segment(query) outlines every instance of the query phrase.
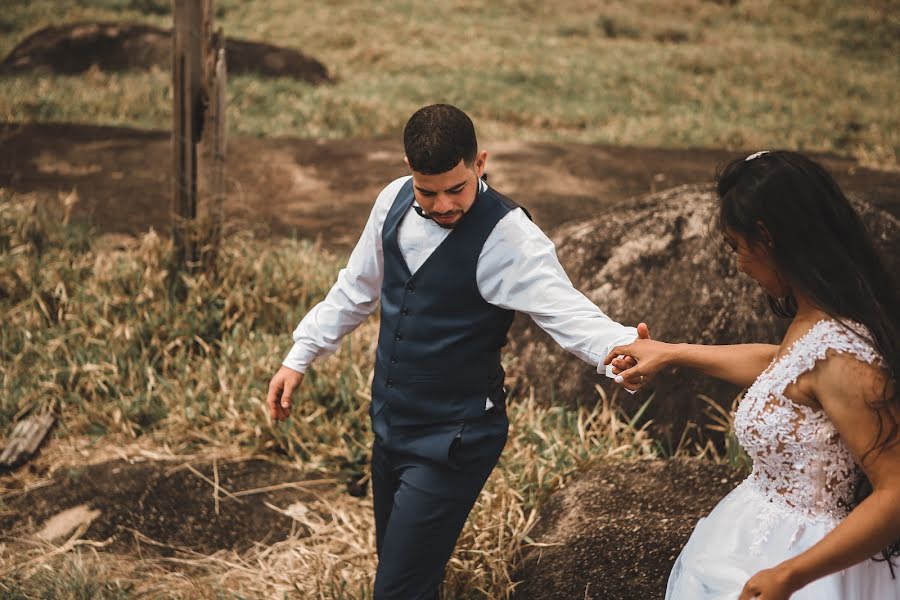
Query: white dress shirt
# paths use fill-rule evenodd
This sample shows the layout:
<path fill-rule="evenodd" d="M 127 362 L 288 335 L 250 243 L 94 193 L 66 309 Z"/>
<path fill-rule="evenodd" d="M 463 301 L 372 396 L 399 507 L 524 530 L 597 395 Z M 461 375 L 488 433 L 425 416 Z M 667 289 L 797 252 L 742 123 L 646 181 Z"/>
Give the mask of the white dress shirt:
<path fill-rule="evenodd" d="M 561 346 L 613 378 L 611 367 L 603 368 L 603 361 L 611 348 L 632 342 L 637 336 L 636 328 L 624 326 L 612 320 L 573 286 L 558 260 L 553 242 L 519 209 L 513 209 L 498 222 L 484 243 L 476 267 L 476 282 L 483 299 L 493 305 L 527 314 Z M 376 309 L 380 296 L 383 278 L 382 230 L 387 215 L 408 176 L 393 181 L 379 194 L 359 241 L 326 298 L 307 313 L 293 332 L 294 344 L 282 364 L 302 374 L 316 358 L 336 351 L 343 336 L 353 330 Z M 411 272 L 415 273 L 451 231 L 417 215 L 412 205 L 399 225 L 398 240 L 401 252 Z M 481 181 L 482 190 L 488 185 Z"/>

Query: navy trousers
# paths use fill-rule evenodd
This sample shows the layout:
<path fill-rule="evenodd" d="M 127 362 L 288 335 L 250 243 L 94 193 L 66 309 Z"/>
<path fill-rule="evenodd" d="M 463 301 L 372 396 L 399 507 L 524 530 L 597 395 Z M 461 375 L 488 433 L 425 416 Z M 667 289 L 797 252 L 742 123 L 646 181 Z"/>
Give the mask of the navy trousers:
<path fill-rule="evenodd" d="M 501 408 L 493 408 L 478 419 L 459 423 L 446 423 L 414 427 L 390 427 L 386 409 L 373 417 L 373 429 L 376 434 L 371 466 L 378 559 L 374 595 L 375 600 L 437 600 L 446 565 L 471 508 L 498 459 L 507 440 L 508 418 Z"/>

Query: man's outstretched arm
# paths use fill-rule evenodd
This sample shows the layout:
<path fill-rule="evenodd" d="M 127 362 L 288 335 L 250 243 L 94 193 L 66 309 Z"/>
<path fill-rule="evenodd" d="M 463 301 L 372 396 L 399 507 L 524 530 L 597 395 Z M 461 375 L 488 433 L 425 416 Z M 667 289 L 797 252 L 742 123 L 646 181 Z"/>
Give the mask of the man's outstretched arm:
<path fill-rule="evenodd" d="M 381 235 L 386 216 L 399 190 L 407 178 L 400 178 L 389 185 L 379 194 L 359 240 L 350 256 L 346 267 L 340 270 L 336 282 L 323 300 L 307 313 L 293 332 L 293 346 L 284 360 L 281 368 L 270 382 L 267 401 L 272 417 L 277 420 L 286 418 L 290 411 L 292 393 L 302 384 L 303 375 L 310 364 L 316 359 L 336 351 L 342 338 L 366 319 L 377 308 L 383 277 L 383 252 Z"/>
<path fill-rule="evenodd" d="M 486 301 L 497 306 L 526 313 L 562 347 L 612 378 L 616 375 L 602 363 L 612 347 L 633 342 L 638 336 L 637 329 L 623 325 L 611 319 L 574 287 L 558 260 L 553 242 L 518 209 L 510 213 L 499 222 L 485 244 L 478 262 L 477 275 L 479 290 Z M 636 389 L 641 386 L 628 384 L 628 389 Z"/>

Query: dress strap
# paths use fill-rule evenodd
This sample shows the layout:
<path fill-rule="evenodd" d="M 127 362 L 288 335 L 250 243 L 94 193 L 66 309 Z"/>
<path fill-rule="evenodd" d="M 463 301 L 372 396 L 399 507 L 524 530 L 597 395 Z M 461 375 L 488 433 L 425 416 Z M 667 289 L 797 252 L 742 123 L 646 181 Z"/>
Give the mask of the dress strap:
<path fill-rule="evenodd" d="M 777 371 L 771 391 L 781 393 L 791 384 L 796 382 L 799 377 L 814 368 L 817 362 L 826 358 L 829 350 L 852 355 L 861 361 L 870 364 L 882 363 L 882 358 L 874 346 L 873 339 L 867 328 L 860 324 L 847 320 L 846 325 L 832 319 L 827 319 L 818 322 L 805 334 L 797 340 L 792 348 L 782 359 L 783 363 Z"/>

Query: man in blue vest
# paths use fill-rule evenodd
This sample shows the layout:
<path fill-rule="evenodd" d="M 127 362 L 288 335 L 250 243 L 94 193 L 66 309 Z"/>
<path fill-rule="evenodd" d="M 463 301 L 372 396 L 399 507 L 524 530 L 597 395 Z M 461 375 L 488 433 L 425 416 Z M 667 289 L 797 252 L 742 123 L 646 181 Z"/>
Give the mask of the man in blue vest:
<path fill-rule="evenodd" d="M 507 438 L 506 393 L 500 357 L 515 311 L 526 313 L 561 345 L 611 377 L 603 362 L 610 348 L 635 340 L 638 331 L 612 321 L 571 285 L 557 258 L 553 244 L 530 219 L 527 212 L 483 181 L 487 152 L 478 149 L 474 127 L 468 115 L 453 106 L 439 104 L 422 108 L 409 119 L 404 131 L 405 161 L 412 174 L 392 182 L 379 194 L 359 242 L 326 298 L 306 315 L 293 333 L 294 345 L 269 386 L 268 403 L 274 420 L 289 416 L 292 394 L 301 384 L 306 368 L 318 357 L 335 351 L 342 338 L 382 304 L 370 416 L 375 437 L 371 465 L 378 558 L 375 586 L 376 600 L 436 600 L 446 565 L 469 512 L 500 455 Z"/>

